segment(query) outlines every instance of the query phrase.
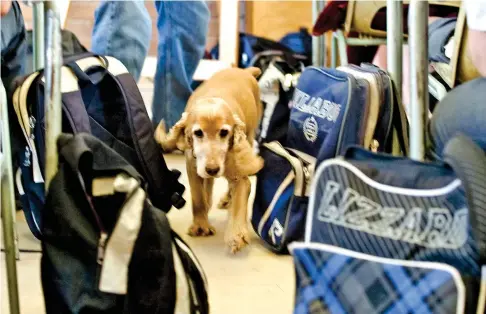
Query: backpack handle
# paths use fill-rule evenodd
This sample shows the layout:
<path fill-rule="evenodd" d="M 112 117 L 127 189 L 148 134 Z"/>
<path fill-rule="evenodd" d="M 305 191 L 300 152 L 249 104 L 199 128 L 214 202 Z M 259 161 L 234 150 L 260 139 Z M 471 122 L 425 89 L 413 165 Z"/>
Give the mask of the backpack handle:
<path fill-rule="evenodd" d="M 91 67 L 87 68 L 85 71 L 80 67 L 76 61 L 69 61 L 65 63 L 65 66 L 71 69 L 80 82 L 86 83 L 90 83 L 96 85 L 100 82 L 107 73 L 109 67 L 109 63 L 108 59 L 104 56 L 92 54 L 89 54 L 92 56 L 98 58 L 102 61 L 103 64 L 101 72 L 101 75 L 96 79 L 86 73 Z"/>

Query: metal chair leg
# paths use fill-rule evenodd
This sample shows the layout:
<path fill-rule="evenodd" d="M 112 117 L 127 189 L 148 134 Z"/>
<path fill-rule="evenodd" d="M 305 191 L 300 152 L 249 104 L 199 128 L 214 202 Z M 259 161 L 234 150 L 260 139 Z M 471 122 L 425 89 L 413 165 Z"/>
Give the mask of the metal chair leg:
<path fill-rule="evenodd" d="M 429 6 L 427 1 L 414 0 L 410 2 L 408 23 L 409 27 L 410 65 L 410 84 L 411 88 L 410 107 L 410 158 L 417 160 L 424 160 L 425 148 L 426 124 L 429 106 L 428 83 L 428 44 L 424 44 L 428 42 L 428 16 Z"/>
<path fill-rule="evenodd" d="M 403 9 L 401 0 L 387 0 L 387 20 L 394 22 L 387 25 L 387 65 L 389 73 L 395 83 L 397 92 L 400 100 L 402 95 L 402 71 L 403 49 L 403 21 L 402 13 Z"/>
<path fill-rule="evenodd" d="M 34 25 L 33 30 L 33 59 L 34 71 L 44 68 L 45 54 L 45 40 L 44 31 L 45 27 L 44 22 L 44 2 L 40 1 L 33 2 L 33 19 Z"/>
<path fill-rule="evenodd" d="M 337 41 L 336 34 L 334 33 L 332 34 L 331 43 L 331 68 L 336 68 L 337 66 Z"/>
<path fill-rule="evenodd" d="M 46 35 L 47 53 L 45 57 L 45 88 L 46 128 L 46 182 L 45 186 L 47 191 L 50 183 L 57 172 L 58 164 L 57 139 L 61 133 L 62 127 L 61 116 L 62 112 L 61 105 L 61 96 L 60 89 L 62 53 L 61 48 L 61 27 L 58 1 L 47 1 L 44 3 L 46 28 Z"/>
<path fill-rule="evenodd" d="M 341 30 L 337 30 L 335 34 L 336 34 L 336 38 L 338 47 L 340 63 L 341 66 L 344 66 L 348 64 L 348 59 L 346 46 L 346 38 L 343 31 Z"/>
<path fill-rule="evenodd" d="M 2 165 L 2 170 L 0 178 L 1 182 L 1 201 L 3 232 L 7 278 L 10 312 L 12 314 L 20 314 L 16 261 L 17 249 L 15 238 L 15 211 L 16 213 L 13 178 L 13 173 L 11 157 L 11 150 L 9 120 L 8 114 L 7 95 L 3 83 L 0 83 L 1 104 L 2 134 L 2 151 L 4 155 Z"/>
<path fill-rule="evenodd" d="M 313 57 L 312 63 L 314 66 L 325 67 L 326 65 L 326 53 L 325 36 L 312 36 L 312 59 Z M 312 0 L 313 3 L 312 8 L 313 22 L 317 21 L 317 19 L 320 13 L 325 7 L 327 1 L 319 0 Z"/>

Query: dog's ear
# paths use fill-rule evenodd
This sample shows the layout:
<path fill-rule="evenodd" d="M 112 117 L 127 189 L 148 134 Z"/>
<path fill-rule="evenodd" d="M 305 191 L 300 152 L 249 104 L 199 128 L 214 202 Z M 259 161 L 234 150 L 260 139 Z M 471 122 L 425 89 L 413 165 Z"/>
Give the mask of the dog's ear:
<path fill-rule="evenodd" d="M 236 169 L 238 173 L 242 176 L 247 176 L 255 174 L 262 169 L 263 165 L 263 159 L 259 156 L 256 153 L 252 146 L 249 142 L 246 135 L 246 126 L 244 122 L 236 115 L 234 115 L 235 124 L 232 137 L 231 148 L 234 154 L 235 164 Z"/>
<path fill-rule="evenodd" d="M 161 145 L 164 152 L 169 153 L 177 149 L 183 151 L 187 149 L 189 145 L 188 144 L 185 137 L 185 130 L 187 123 L 188 112 L 184 112 L 181 118 L 170 130 L 167 135 L 165 123 L 163 119 L 159 124 L 155 132 L 154 137 L 157 143 Z"/>

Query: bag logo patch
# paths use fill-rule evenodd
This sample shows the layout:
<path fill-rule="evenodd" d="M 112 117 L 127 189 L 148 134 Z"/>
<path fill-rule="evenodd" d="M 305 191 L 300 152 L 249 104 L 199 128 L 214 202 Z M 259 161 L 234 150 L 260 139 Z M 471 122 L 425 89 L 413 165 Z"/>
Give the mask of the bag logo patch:
<path fill-rule="evenodd" d="M 468 236 L 468 208 L 462 208 L 453 212 L 446 208 L 422 208 L 415 206 L 411 208 L 389 207 L 378 204 L 348 187 L 342 191 L 341 184 L 331 180 L 326 184 L 321 202 L 316 217 L 319 221 L 328 223 L 390 239 L 412 243 L 431 248 L 439 248 L 458 249 L 466 243 Z"/>
<path fill-rule="evenodd" d="M 283 227 L 279 221 L 277 220 L 279 219 L 274 219 L 268 233 L 272 240 L 273 244 L 277 244 L 277 238 L 281 238 L 281 237 L 283 234 Z"/>
<path fill-rule="evenodd" d="M 313 116 L 309 116 L 311 117 L 306 118 L 303 124 L 303 132 L 306 139 L 311 142 L 315 142 L 318 136 L 318 125 L 316 120 Z"/>
<path fill-rule="evenodd" d="M 341 105 L 328 100 L 323 99 L 319 97 L 312 97 L 308 94 L 296 88 L 293 95 L 292 100 L 292 107 L 299 111 L 303 113 L 309 114 L 329 121 L 335 123 L 340 115 L 341 109 Z"/>

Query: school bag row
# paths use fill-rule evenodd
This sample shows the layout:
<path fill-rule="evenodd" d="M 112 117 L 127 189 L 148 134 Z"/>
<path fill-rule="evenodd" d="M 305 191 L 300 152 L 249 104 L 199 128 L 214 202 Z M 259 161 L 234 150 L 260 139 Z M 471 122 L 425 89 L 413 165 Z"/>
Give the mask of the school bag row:
<path fill-rule="evenodd" d="M 443 120 L 453 110 L 457 110 L 458 93 L 452 93 L 437 108 L 430 125 L 430 148 L 427 161 L 421 162 L 407 158 L 409 144 L 407 119 L 394 88 L 394 84 L 386 72 L 369 64 L 351 65 L 335 69 L 307 67 L 299 75 L 289 103 L 276 101 L 271 111 L 266 105 L 266 134 L 278 134 L 278 140 L 260 138 L 260 151 L 266 164 L 257 177 L 256 195 L 251 221 L 254 229 L 268 249 L 278 254 L 292 253 L 296 278 L 295 313 L 484 313 L 486 300 L 486 156 L 473 132 L 467 132 L 478 123 L 458 122 L 456 130 Z M 268 127 L 273 121 L 279 121 L 277 133 Z M 286 123 L 280 118 L 285 111 L 289 118 Z M 470 91 L 478 86 L 465 86 Z M 279 84 L 276 74 L 274 84 Z"/>

